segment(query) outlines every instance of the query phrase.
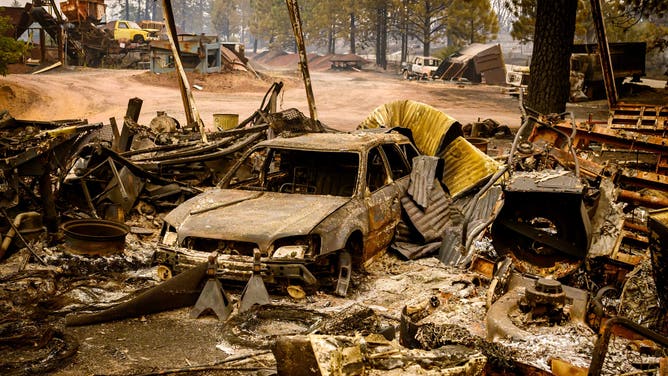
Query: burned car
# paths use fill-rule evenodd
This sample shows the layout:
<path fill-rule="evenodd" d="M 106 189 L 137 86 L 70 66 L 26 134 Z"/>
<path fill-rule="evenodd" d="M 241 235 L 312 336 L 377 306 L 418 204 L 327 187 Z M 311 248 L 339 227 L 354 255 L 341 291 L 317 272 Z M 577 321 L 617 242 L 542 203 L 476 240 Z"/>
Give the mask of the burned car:
<path fill-rule="evenodd" d="M 390 244 L 401 215 L 400 197 L 406 192 L 411 167 L 409 161 L 419 153 L 406 136 L 396 133 L 360 132 L 350 133 L 312 133 L 289 138 L 276 138 L 260 143 L 248 151 L 223 178 L 218 186 L 183 203 L 166 216 L 161 238 L 160 250 L 156 252 L 155 261 L 169 275 L 206 261 L 212 251 L 218 254 L 218 274 L 222 279 L 247 280 L 252 275 L 254 252 L 260 252 L 261 274 L 266 282 L 299 282 L 308 286 L 318 286 L 329 278 L 337 294 L 345 295 L 349 285 L 352 268 L 365 266 Z"/>

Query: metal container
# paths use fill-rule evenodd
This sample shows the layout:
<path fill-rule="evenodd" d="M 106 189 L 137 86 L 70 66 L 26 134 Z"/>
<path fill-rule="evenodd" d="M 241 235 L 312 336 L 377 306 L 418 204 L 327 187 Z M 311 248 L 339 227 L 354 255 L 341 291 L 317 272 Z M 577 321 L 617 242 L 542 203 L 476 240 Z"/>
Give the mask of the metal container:
<path fill-rule="evenodd" d="M 68 252 L 81 255 L 100 256 L 104 256 L 122 252 L 125 246 L 125 238 L 130 229 L 127 225 L 120 223 L 111 221 L 96 219 L 86 219 L 84 220 L 75 220 L 67 222 L 62 225 L 62 229 L 65 236 L 65 247 Z"/>
<path fill-rule="evenodd" d="M 469 137 L 471 138 L 466 138 L 467 141 L 476 147 L 484 153 L 486 154 L 488 149 L 489 140 L 484 138 L 483 138 Z"/>
<path fill-rule="evenodd" d="M 218 130 L 229 130 L 234 128 L 238 125 L 239 121 L 239 114 L 213 114 L 214 120 L 214 124 Z"/>

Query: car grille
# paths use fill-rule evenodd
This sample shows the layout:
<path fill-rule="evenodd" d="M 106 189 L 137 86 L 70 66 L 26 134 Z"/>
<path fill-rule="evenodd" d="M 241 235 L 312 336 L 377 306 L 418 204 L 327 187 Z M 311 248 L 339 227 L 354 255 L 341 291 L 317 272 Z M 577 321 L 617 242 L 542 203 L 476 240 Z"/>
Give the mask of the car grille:
<path fill-rule="evenodd" d="M 190 237 L 185 239 L 184 246 L 187 248 L 203 252 L 213 252 L 215 251 L 221 254 L 252 256 L 255 248 L 259 249 L 258 244 L 250 242 L 234 241 L 192 237 Z"/>

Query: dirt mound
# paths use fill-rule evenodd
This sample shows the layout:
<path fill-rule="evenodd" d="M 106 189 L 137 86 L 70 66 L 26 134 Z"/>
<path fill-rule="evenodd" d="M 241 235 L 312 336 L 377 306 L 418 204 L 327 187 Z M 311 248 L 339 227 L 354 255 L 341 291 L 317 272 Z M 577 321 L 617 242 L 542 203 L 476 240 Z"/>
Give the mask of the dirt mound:
<path fill-rule="evenodd" d="M 35 103 L 42 101 L 45 97 L 34 91 L 13 83 L 4 84 L 0 81 L 0 111 L 6 109 L 12 116 L 20 118 L 24 112 L 30 108 Z"/>
<path fill-rule="evenodd" d="M 253 74 L 248 72 L 235 71 L 233 72 L 227 72 L 203 74 L 188 72 L 187 76 L 191 85 L 197 85 L 210 92 L 228 92 L 232 91 L 239 92 L 265 92 L 269 86 L 273 81 L 270 79 L 258 79 Z M 145 84 L 164 87 L 178 88 L 178 81 L 176 72 L 172 72 L 160 74 L 155 74 L 150 72 L 146 72 L 132 77 L 132 79 Z"/>

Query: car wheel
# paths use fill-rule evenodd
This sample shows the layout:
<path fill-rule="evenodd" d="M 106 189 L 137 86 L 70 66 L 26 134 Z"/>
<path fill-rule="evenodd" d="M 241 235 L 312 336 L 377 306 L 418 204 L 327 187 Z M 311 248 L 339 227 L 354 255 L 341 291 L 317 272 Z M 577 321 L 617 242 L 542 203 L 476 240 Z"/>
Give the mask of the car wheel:
<path fill-rule="evenodd" d="M 146 41 L 145 40 L 143 36 L 139 34 L 138 34 L 134 36 L 133 40 L 135 43 L 142 44 Z"/>
<path fill-rule="evenodd" d="M 338 278 L 336 287 L 335 294 L 344 297 L 348 294 L 347 293 L 350 283 L 352 271 L 352 258 L 349 252 L 344 250 L 339 253 L 338 263 Z"/>
<path fill-rule="evenodd" d="M 404 70 L 403 73 L 403 78 L 407 80 L 409 80 L 410 79 L 409 74 L 410 73 L 406 70 Z"/>

